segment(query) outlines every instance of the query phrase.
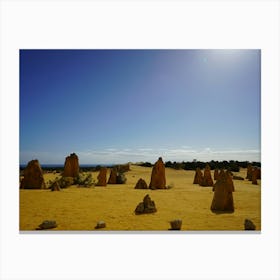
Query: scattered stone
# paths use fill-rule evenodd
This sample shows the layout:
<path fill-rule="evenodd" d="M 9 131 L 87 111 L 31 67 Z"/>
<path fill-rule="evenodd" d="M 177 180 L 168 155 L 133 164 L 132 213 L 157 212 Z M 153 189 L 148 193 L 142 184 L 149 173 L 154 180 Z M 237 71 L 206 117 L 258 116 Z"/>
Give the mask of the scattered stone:
<path fill-rule="evenodd" d="M 203 175 L 201 170 L 199 169 L 201 168 L 196 168 L 195 176 L 194 179 L 193 184 L 198 184 L 200 185 L 202 183 L 203 179 Z"/>
<path fill-rule="evenodd" d="M 57 224 L 55 220 L 46 220 L 42 222 L 38 227 L 38 228 L 35 229 L 39 230 L 50 229 L 58 227 L 57 226 Z"/>
<path fill-rule="evenodd" d="M 24 176 L 22 180 L 21 181 L 20 188 L 25 189 L 41 189 L 46 188 L 46 185 L 44 181 L 43 172 L 40 165 L 39 161 L 36 159 L 30 161 L 24 171 Z"/>
<path fill-rule="evenodd" d="M 79 161 L 78 156 L 74 153 L 73 153 L 69 155 L 71 156 L 67 156 L 65 160 L 64 166 L 64 170 L 62 176 L 65 177 L 78 177 L 79 173 Z"/>
<path fill-rule="evenodd" d="M 244 180 L 244 178 L 240 176 L 233 175 L 233 180 Z"/>
<path fill-rule="evenodd" d="M 107 185 L 106 180 L 107 172 L 107 168 L 105 167 L 101 167 L 98 177 L 97 176 L 98 181 L 96 185 L 97 186 L 105 186 Z"/>
<path fill-rule="evenodd" d="M 59 184 L 56 180 L 52 185 L 51 187 L 51 191 L 60 191 L 61 189 Z"/>
<path fill-rule="evenodd" d="M 206 164 L 206 166 L 204 170 L 204 175 L 201 183 L 200 186 L 213 186 L 213 182 L 211 174 L 211 170 L 209 164 Z"/>
<path fill-rule="evenodd" d="M 116 180 L 116 184 L 125 184 L 127 179 L 126 178 L 124 173 L 119 173 L 117 176 Z"/>
<path fill-rule="evenodd" d="M 95 225 L 95 229 L 105 228 L 106 227 L 106 223 L 103 221 L 98 221 L 96 227 Z"/>
<path fill-rule="evenodd" d="M 256 228 L 255 224 L 250 220 L 249 219 L 245 219 L 244 224 L 244 229 L 247 230 L 255 230 Z"/>
<path fill-rule="evenodd" d="M 225 173 L 222 169 L 219 176 L 219 178 L 217 181 L 214 186 L 214 194 L 211 206 L 211 210 L 214 212 L 234 212 L 234 208 L 233 197 L 232 193 L 233 191 L 232 185 L 229 183 L 230 181 L 228 178 L 229 174 Z"/>
<path fill-rule="evenodd" d="M 214 171 L 214 179 L 215 181 L 218 180 L 219 174 L 219 170 L 216 168 Z"/>
<path fill-rule="evenodd" d="M 140 178 L 136 184 L 135 189 L 148 189 L 148 187 L 146 181 L 141 178 Z"/>
<path fill-rule="evenodd" d="M 108 184 L 116 184 L 117 182 L 117 172 L 116 168 L 112 168 L 114 169 L 111 169 L 110 178 L 109 176 Z"/>
<path fill-rule="evenodd" d="M 253 169 L 251 164 L 248 164 L 247 169 L 247 173 L 246 180 L 247 178 L 250 182 L 252 179 L 252 173 Z"/>
<path fill-rule="evenodd" d="M 171 229 L 169 230 L 180 230 L 182 225 L 182 220 L 178 219 L 170 221 Z"/>
<path fill-rule="evenodd" d="M 136 215 L 149 213 L 153 213 L 157 211 L 154 201 L 153 202 L 148 194 L 144 197 L 143 201 L 138 204 L 135 210 L 135 213 Z"/>
<path fill-rule="evenodd" d="M 161 157 L 160 157 L 153 167 L 152 171 L 150 185 L 149 183 L 149 188 L 154 189 L 165 189 L 166 187 L 165 167 L 165 166 Z"/>

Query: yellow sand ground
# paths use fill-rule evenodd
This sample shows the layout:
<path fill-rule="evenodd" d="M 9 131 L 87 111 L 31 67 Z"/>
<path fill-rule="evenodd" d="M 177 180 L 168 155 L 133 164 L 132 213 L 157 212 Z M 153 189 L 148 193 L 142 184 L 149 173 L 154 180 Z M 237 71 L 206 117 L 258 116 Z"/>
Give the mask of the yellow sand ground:
<path fill-rule="evenodd" d="M 155 230 L 168 230 L 170 226 L 169 221 L 175 219 L 183 219 L 182 230 L 192 231 L 197 230 L 244 230 L 244 218 L 250 218 L 255 224 L 257 230 L 261 230 L 261 181 L 258 179 L 258 187 L 247 180 L 243 181 L 234 180 L 235 191 L 233 195 L 235 207 L 235 212 L 231 214 L 215 214 L 210 211 L 213 194 L 211 187 L 202 187 L 192 184 L 194 176 L 194 171 L 177 170 L 166 168 L 167 185 L 174 186 L 167 190 L 134 190 L 135 185 L 139 178 L 144 178 L 149 185 L 151 173 L 151 168 L 142 167 L 131 165 L 131 171 L 126 173 L 127 183 L 123 185 L 108 185 L 104 187 L 94 187 L 86 188 L 74 186 L 59 191 L 41 190 L 20 190 L 20 217 L 19 230 L 34 230 L 43 220 L 56 220 L 58 227 L 52 230 L 93 230 L 97 222 L 101 220 L 106 222 L 106 228 L 101 230 L 113 231 L 118 230 L 148 231 Z M 152 214 L 135 215 L 134 211 L 138 203 L 142 201 L 147 193 L 156 204 L 157 212 Z M 58 175 L 52 174 L 45 174 L 45 181 L 53 179 Z M 235 175 L 247 176 L 244 169 Z M 93 177 L 96 181 L 98 173 L 92 172 Z"/>

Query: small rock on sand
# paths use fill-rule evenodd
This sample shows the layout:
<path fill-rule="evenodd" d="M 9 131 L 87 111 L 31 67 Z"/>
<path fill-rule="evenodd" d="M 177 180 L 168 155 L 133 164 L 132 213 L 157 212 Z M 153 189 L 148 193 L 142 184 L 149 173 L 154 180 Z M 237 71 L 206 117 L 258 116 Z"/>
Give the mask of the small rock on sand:
<path fill-rule="evenodd" d="M 170 222 L 171 227 L 170 230 L 180 230 L 182 225 L 182 220 L 178 219 L 176 219 L 171 221 Z"/>
<path fill-rule="evenodd" d="M 247 230 L 255 230 L 256 228 L 255 224 L 250 220 L 249 219 L 245 219 L 244 224 L 244 229 Z"/>
<path fill-rule="evenodd" d="M 39 230 L 50 229 L 58 227 L 57 226 L 57 224 L 55 220 L 46 220 L 42 222 L 38 227 L 38 228 L 35 229 Z"/>
<path fill-rule="evenodd" d="M 96 227 L 95 225 L 95 229 L 105 228 L 106 227 L 106 223 L 103 221 L 98 221 Z"/>

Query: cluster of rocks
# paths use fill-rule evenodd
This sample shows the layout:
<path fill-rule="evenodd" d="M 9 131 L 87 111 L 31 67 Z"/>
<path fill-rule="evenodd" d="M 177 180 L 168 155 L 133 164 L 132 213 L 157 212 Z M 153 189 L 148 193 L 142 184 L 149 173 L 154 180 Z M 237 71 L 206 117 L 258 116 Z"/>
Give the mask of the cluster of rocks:
<path fill-rule="evenodd" d="M 24 176 L 21 181 L 20 188 L 27 189 L 41 189 L 46 188 L 46 184 L 44 180 L 43 173 L 41 166 L 38 160 L 36 159 L 29 162 L 24 170 L 23 175 Z M 65 187 L 74 183 L 74 178 L 78 177 L 79 173 L 79 163 L 78 156 L 74 153 L 69 155 L 71 156 L 67 156 L 65 160 L 64 167 L 61 180 L 58 180 L 52 183 L 50 187 L 52 191 L 57 191 L 61 188 Z"/>
<path fill-rule="evenodd" d="M 214 194 L 210 209 L 214 212 L 234 212 L 233 192 L 235 191 L 233 180 L 245 180 L 242 177 L 233 175 L 230 171 L 227 171 L 215 169 L 214 174 L 214 179 L 216 182 L 214 185 L 211 175 L 210 166 L 207 164 L 204 170 L 204 173 L 197 167 L 193 183 L 202 186 L 213 186 L 213 190 Z M 44 181 L 42 169 L 38 160 L 37 159 L 29 162 L 24 171 L 24 177 L 21 182 L 20 187 L 26 189 L 39 189 L 46 188 L 46 185 Z M 150 184 L 148 185 L 144 179 L 140 178 L 136 184 L 134 189 L 166 189 L 165 166 L 161 156 L 154 165 L 152 170 Z M 112 169 L 107 183 L 107 168 L 102 166 L 97 178 L 98 179 L 97 186 L 105 186 L 108 184 L 123 184 L 127 181 L 123 172 L 129 170 L 129 165 L 122 165 L 113 167 Z M 79 176 L 79 161 L 78 156 L 74 153 L 73 153 L 65 159 L 64 170 L 62 174 L 62 181 L 70 179 L 69 184 L 73 183 L 73 178 Z M 135 210 L 136 215 L 148 213 L 153 213 L 157 211 L 155 204 L 147 194 L 144 198 L 143 201 L 138 204 Z M 260 179 L 261 173 L 260 168 L 248 165 L 246 178 L 254 184 L 257 184 L 257 180 Z M 44 221 L 39 227 L 38 229 L 46 229 L 55 227 L 56 223 L 52 221 Z M 181 229 L 182 220 L 174 220 L 170 222 L 171 226 L 171 229 Z M 244 223 L 245 230 L 254 230 L 255 226 L 250 220 L 246 219 Z M 51 191 L 59 191 L 63 184 L 56 180 L 51 186 Z M 102 222 L 95 227 L 98 228 L 106 227 Z"/>
<path fill-rule="evenodd" d="M 153 190 L 160 189 L 167 189 L 166 185 L 165 166 L 163 161 L 161 157 L 160 157 L 154 165 L 152 169 L 151 177 L 149 187 L 148 185 L 144 179 L 140 178 L 137 182 L 135 186 L 135 189 L 148 189 L 148 188 Z"/>
<path fill-rule="evenodd" d="M 213 181 L 211 177 L 210 168 L 208 164 L 207 164 L 204 171 L 204 175 L 202 172 L 199 167 L 198 169 L 197 167 L 195 174 L 193 184 L 198 184 L 201 186 L 211 186 L 213 185 Z M 253 182 L 251 183 L 254 184 L 258 184 L 257 180 L 261 178 L 261 169 L 257 167 L 252 167 L 252 165 L 248 165 L 246 179 Z M 234 192 L 234 189 L 233 180 L 244 180 L 244 178 L 240 176 L 234 175 L 231 171 L 227 170 L 226 172 L 228 176 L 227 177 L 229 181 L 229 184 L 232 185 L 232 188 Z M 219 180 L 220 173 L 219 169 L 216 168 L 214 171 L 214 180 L 217 181 Z M 213 191 L 215 189 L 214 185 L 213 187 Z"/>
<path fill-rule="evenodd" d="M 62 188 L 64 188 L 74 184 L 79 181 L 80 175 L 79 160 L 78 156 L 74 152 L 65 158 L 64 169 L 63 167 L 62 177 L 58 180 L 57 178 L 54 182 L 50 182 L 50 186 L 51 191 L 58 191 Z M 46 188 L 46 184 L 44 180 L 43 173 L 42 169 L 38 160 L 36 159 L 29 162 L 23 172 L 23 177 L 20 182 L 20 188 L 27 189 L 39 189 Z M 122 184 L 126 183 L 126 178 L 124 173 L 130 170 L 130 164 L 124 164 L 122 165 L 118 165 L 112 168 L 108 184 Z M 101 167 L 99 174 L 97 178 L 98 179 L 97 186 L 107 186 L 107 167 Z"/>
<path fill-rule="evenodd" d="M 135 214 L 137 215 L 142 214 L 153 213 L 157 211 L 154 201 L 153 202 L 148 194 L 144 197 L 143 201 L 138 204 L 135 210 Z"/>
<path fill-rule="evenodd" d="M 259 167 L 253 166 L 250 164 L 248 164 L 247 169 L 247 174 L 246 179 L 249 179 L 247 180 L 252 181 L 252 184 L 257 185 L 258 185 L 257 179 L 261 179 L 261 169 Z"/>
<path fill-rule="evenodd" d="M 213 186 L 213 180 L 211 174 L 211 170 L 209 164 L 206 164 L 206 166 L 204 170 L 204 175 L 202 172 L 199 167 L 196 170 L 194 179 L 193 184 L 199 184 L 201 186 Z"/>
<path fill-rule="evenodd" d="M 107 186 L 107 184 L 125 184 L 127 179 L 126 178 L 124 173 L 119 171 L 118 172 L 118 168 L 112 168 L 110 174 L 108 181 L 107 183 L 107 168 L 102 166 L 97 177 L 98 181 L 96 185 L 97 186 Z"/>
<path fill-rule="evenodd" d="M 107 183 L 110 184 L 125 184 L 127 179 L 126 179 L 125 175 L 123 171 L 119 171 L 119 169 L 114 167 L 114 168 L 111 169 L 111 171 L 109 179 Z"/>

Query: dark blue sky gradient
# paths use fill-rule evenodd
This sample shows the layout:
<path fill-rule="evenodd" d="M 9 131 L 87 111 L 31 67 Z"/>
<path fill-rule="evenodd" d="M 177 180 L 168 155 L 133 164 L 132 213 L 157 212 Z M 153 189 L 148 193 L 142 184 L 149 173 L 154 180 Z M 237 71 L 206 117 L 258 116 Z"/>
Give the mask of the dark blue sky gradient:
<path fill-rule="evenodd" d="M 100 163 L 148 160 L 155 161 L 160 149 L 165 160 L 190 160 L 196 158 L 204 160 L 237 158 L 239 151 L 245 159 L 248 151 L 248 160 L 260 160 L 260 50 L 20 50 L 20 162 L 25 163 L 34 158 L 38 158 L 41 163 L 63 163 L 66 156 L 72 152 L 77 152 L 81 163 Z M 186 149 L 180 155 L 177 149 Z M 146 149 L 151 152 L 141 154 Z"/>

